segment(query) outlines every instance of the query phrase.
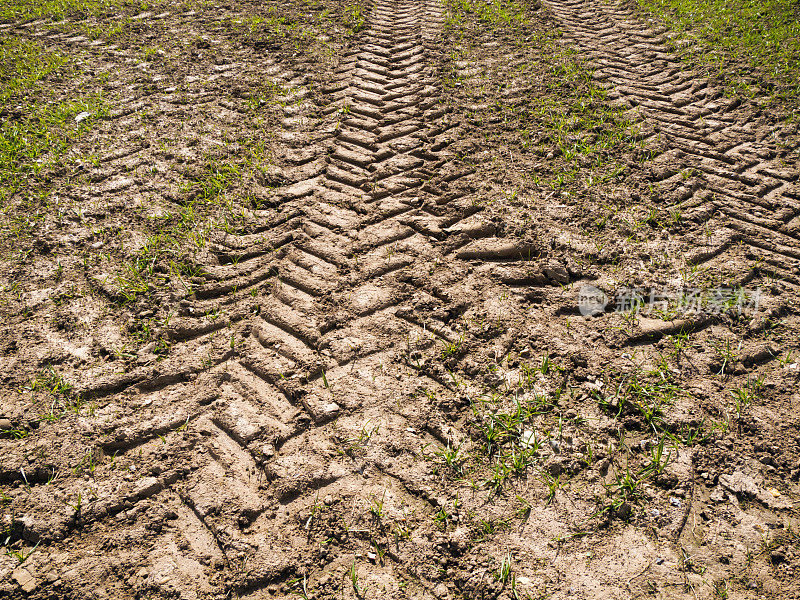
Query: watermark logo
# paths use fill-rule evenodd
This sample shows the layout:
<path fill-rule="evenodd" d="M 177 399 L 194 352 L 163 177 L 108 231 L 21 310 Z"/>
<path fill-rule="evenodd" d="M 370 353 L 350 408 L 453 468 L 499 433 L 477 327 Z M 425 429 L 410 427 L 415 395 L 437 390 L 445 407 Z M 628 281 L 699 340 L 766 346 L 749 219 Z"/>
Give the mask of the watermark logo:
<path fill-rule="evenodd" d="M 604 313 L 609 303 L 609 298 L 603 290 L 591 285 L 585 285 L 580 288 L 578 298 L 578 305 L 581 315 L 586 316 L 595 316 Z"/>
<path fill-rule="evenodd" d="M 578 292 L 578 308 L 582 316 L 594 316 L 607 312 L 625 312 L 670 319 L 687 314 L 720 314 L 725 313 L 752 314 L 758 311 L 761 300 L 761 289 L 748 289 L 739 287 L 701 288 L 654 288 L 634 287 L 620 288 L 611 296 L 602 290 L 592 285 L 583 285 Z"/>

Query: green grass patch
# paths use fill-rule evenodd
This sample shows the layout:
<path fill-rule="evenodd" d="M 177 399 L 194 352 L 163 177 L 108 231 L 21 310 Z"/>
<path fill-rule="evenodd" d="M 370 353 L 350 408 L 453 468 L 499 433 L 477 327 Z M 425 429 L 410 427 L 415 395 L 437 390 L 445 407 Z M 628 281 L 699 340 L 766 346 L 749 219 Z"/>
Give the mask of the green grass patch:
<path fill-rule="evenodd" d="M 18 24 L 41 20 L 48 22 L 44 26 L 53 31 L 58 31 L 72 35 L 82 35 L 94 40 L 102 39 L 109 41 L 121 38 L 133 27 L 142 25 L 131 20 L 132 16 L 145 11 L 157 11 L 159 6 L 145 0 L 53 0 L 42 2 L 34 2 L 30 0 L 17 0 L 10 2 L 0 2 L 0 23 L 5 22 Z M 185 6 L 184 10 L 192 9 Z"/>
<path fill-rule="evenodd" d="M 551 61 L 542 81 L 543 93 L 537 93 L 530 99 L 528 120 L 537 123 L 544 133 L 539 139 L 539 144 L 549 144 L 566 165 L 560 174 L 565 181 L 579 166 L 589 170 L 584 183 L 588 188 L 621 175 L 623 169 L 616 159 L 622 153 L 635 151 L 638 147 L 638 127 L 625 115 L 623 110 L 608 101 L 606 90 L 597 85 L 592 77 L 592 71 L 573 50 L 557 48 L 553 38 L 543 46 Z M 528 64 L 525 68 L 529 77 L 533 77 L 542 66 Z M 551 187 L 560 188 L 558 175 L 551 183 Z"/>
<path fill-rule="evenodd" d="M 45 168 L 53 166 L 76 138 L 88 129 L 87 120 L 80 124 L 75 122 L 75 116 L 86 111 L 95 117 L 107 111 L 103 98 L 97 94 L 80 100 L 33 107 L 30 113 L 12 121 L 6 121 L 0 127 L 0 202 L 4 204 L 16 193 L 23 189 L 41 182 L 39 176 Z"/>
<path fill-rule="evenodd" d="M 337 38 L 343 33 L 345 37 L 351 37 L 366 28 L 367 9 L 360 3 L 345 4 L 333 10 L 317 0 L 309 0 L 295 3 L 293 11 L 281 6 L 265 6 L 256 13 L 243 18 L 232 18 L 227 21 L 227 27 L 232 31 L 242 33 L 245 43 L 259 47 L 285 46 L 289 45 L 299 52 L 321 53 L 328 56 L 332 55 L 333 49 L 330 40 Z"/>
<path fill-rule="evenodd" d="M 699 43 L 689 50 L 688 57 L 694 62 L 727 79 L 730 90 L 752 95 L 763 89 L 778 99 L 796 102 L 800 89 L 800 6 L 796 0 L 639 0 L 639 4 L 662 19 L 666 25 Z"/>
<path fill-rule="evenodd" d="M 67 62 L 67 58 L 62 55 L 55 53 L 46 52 L 36 43 L 15 37 L 0 40 L 0 104 L 4 105 L 17 94 L 26 92 L 36 87 L 38 83 Z"/>
<path fill-rule="evenodd" d="M 16 0 L 0 4 L 0 21 L 28 21 L 36 19 L 47 18 L 55 20 L 71 17 L 85 17 L 103 13 L 120 4 L 115 0 Z"/>
<path fill-rule="evenodd" d="M 349 33 L 356 33 L 364 29 L 366 20 L 366 12 L 360 5 L 347 5 L 344 10 L 344 19 L 348 29 Z"/>
<path fill-rule="evenodd" d="M 512 0 L 498 0 L 494 2 L 487 2 L 483 0 L 451 0 L 447 3 L 449 10 L 445 22 L 445 29 L 452 29 L 460 27 L 463 19 L 470 17 L 476 18 L 480 23 L 496 27 L 511 27 L 525 23 L 527 19 L 525 6 Z"/>
<path fill-rule="evenodd" d="M 12 37 L 0 42 L 0 106 L 3 116 L 0 126 L 0 208 L 9 216 L 10 198 L 22 190 L 40 187 L 42 172 L 56 163 L 73 141 L 89 127 L 93 119 L 106 114 L 107 107 L 101 94 L 93 94 L 67 101 L 49 99 L 44 85 L 49 76 L 65 68 L 68 61 L 63 55 L 46 51 L 36 43 Z M 18 234 L 21 223 L 30 221 L 30 206 L 23 211 L 17 211 L 19 218 L 11 217 L 11 226 Z M 80 113 L 90 113 L 84 118 L 75 120 Z"/>
<path fill-rule="evenodd" d="M 236 189 L 241 178 L 249 180 L 252 169 L 259 169 L 258 143 L 244 151 L 243 159 L 237 162 L 207 158 L 199 170 L 191 175 L 184 186 L 182 204 L 177 210 L 158 216 L 147 217 L 147 228 L 149 235 L 144 245 L 138 250 L 121 258 L 121 264 L 105 269 L 116 273 L 111 282 L 118 293 L 121 303 L 133 303 L 152 294 L 171 282 L 181 282 L 183 291 L 188 294 L 192 291 L 192 278 L 203 276 L 203 270 L 194 260 L 194 255 L 205 247 L 213 230 L 237 234 L 246 233 L 253 222 L 241 210 L 241 189 Z M 230 261 L 239 260 L 233 254 Z"/>
<path fill-rule="evenodd" d="M 508 42 L 518 56 L 524 52 L 528 57 L 510 63 L 496 62 L 492 67 L 497 73 L 486 71 L 482 77 L 465 81 L 455 69 L 445 80 L 445 87 L 455 90 L 459 88 L 473 100 L 488 105 L 469 114 L 470 121 L 483 129 L 485 137 L 491 131 L 507 140 L 513 136 L 517 138 L 513 145 L 521 151 L 557 159 L 530 178 L 533 184 L 559 190 L 570 187 L 591 188 L 617 178 L 626 172 L 618 157 L 627 153 L 638 153 L 640 148 L 637 124 L 628 117 L 623 109 L 609 101 L 606 90 L 595 82 L 592 70 L 577 52 L 559 44 L 561 32 L 543 25 L 529 12 L 538 5 L 527 6 L 510 2 L 488 5 L 476 0 L 452 0 L 449 4 L 448 25 L 456 36 L 461 36 L 462 44 L 452 57 L 452 66 L 464 59 L 473 59 L 475 66 L 482 64 L 475 48 L 469 48 L 470 40 L 465 36 L 470 29 L 485 35 L 487 31 L 503 29 L 509 37 Z M 524 96 L 517 94 L 510 100 L 504 100 L 498 95 L 508 88 L 528 88 Z M 501 126 L 492 128 L 492 122 Z"/>

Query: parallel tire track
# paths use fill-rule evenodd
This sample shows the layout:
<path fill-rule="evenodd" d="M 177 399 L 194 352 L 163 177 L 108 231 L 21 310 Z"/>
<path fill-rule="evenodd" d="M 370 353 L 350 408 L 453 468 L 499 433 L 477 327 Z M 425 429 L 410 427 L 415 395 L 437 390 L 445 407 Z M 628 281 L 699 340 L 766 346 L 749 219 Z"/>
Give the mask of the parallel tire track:
<path fill-rule="evenodd" d="M 453 380 L 466 332 L 454 324 L 469 306 L 479 306 L 497 281 L 520 289 L 552 281 L 531 259 L 543 254 L 535 239 L 505 239 L 481 213 L 473 170 L 449 149 L 461 125 L 442 100 L 436 70 L 442 10 L 437 0 L 375 0 L 365 29 L 342 55 L 334 77 L 319 90 L 313 77 L 273 68 L 289 89 L 279 138 L 286 148 L 280 188 L 255 190 L 262 208 L 250 211 L 260 223 L 247 235 L 215 232 L 191 296 L 181 301 L 167 329 L 175 358 L 82 384 L 79 395 L 98 404 L 93 414 L 79 419 L 80 432 L 91 444 L 94 479 L 68 475 L 59 488 L 71 510 L 56 513 L 46 482 L 48 470 L 36 470 L 26 504 L 39 519 L 22 518 L 15 526 L 28 541 L 67 545 L 94 534 L 90 526 L 114 523 L 119 539 L 103 550 L 118 549 L 143 519 L 156 541 L 131 551 L 136 574 L 126 580 L 141 595 L 153 593 L 190 599 L 256 592 L 326 564 L 308 532 L 320 498 L 363 495 L 368 477 L 380 478 L 388 509 L 435 503 L 411 476 L 425 470 L 415 454 L 426 442 L 452 443 L 463 435 L 444 419 L 433 398 L 456 398 Z M 597 76 L 644 116 L 645 137 L 666 147 L 654 163 L 653 174 L 691 221 L 716 228 L 712 242 L 687 259 L 695 264 L 723 261 L 741 239 L 775 272 L 791 282 L 798 282 L 797 226 L 800 204 L 795 172 L 780 163 L 780 148 L 761 131 L 748 129 L 744 109 L 723 100 L 721 93 L 683 73 L 659 32 L 645 31 L 623 10 L 582 0 L 550 3 L 553 11 L 569 27 L 573 41 L 598 63 Z M 410 365 L 415 356 L 440 344 L 454 349 L 449 369 Z M 508 331 L 492 350 L 497 363 L 515 339 Z M 134 151 L 105 156 L 103 164 L 139 159 Z M 15 464 L 0 474 L 15 479 L 23 464 Z M 698 173 L 687 186 L 682 172 L 690 168 Z M 488 323 L 483 343 L 498 335 Z M 424 423 L 424 431 L 414 431 L 410 423 Z"/>

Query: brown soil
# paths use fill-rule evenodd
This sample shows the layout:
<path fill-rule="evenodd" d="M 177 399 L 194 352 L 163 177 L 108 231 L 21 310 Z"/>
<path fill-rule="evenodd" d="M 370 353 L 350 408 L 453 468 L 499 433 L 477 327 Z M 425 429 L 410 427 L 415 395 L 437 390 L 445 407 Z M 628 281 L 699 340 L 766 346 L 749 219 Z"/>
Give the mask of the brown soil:
<path fill-rule="evenodd" d="M 455 26 L 439 1 L 374 0 L 361 23 L 340 3 L 161 6 L 131 17 L 132 28 L 114 43 L 95 42 L 47 22 L 14 24 L 7 30 L 80 57 L 82 78 L 47 83 L 65 97 L 91 85 L 105 91 L 110 108 L 47 178 L 49 195 L 39 227 L 7 246 L 2 332 L 0 423 L 0 510 L 6 554 L 0 557 L 0 598 L 403 598 L 798 598 L 798 353 L 799 203 L 796 126 L 752 102 L 726 97 L 667 50 L 668 33 L 630 9 L 597 0 L 526 6 L 523 19 L 503 27 L 469 14 Z M 761 290 L 758 306 L 692 313 L 612 310 L 623 289 L 729 288 Z M 577 301 L 586 284 L 613 298 L 607 309 L 584 317 Z M 603 122 L 557 132 L 548 122 L 602 109 Z M 277 12 L 289 20 L 278 35 L 248 19 Z M 563 150 L 610 139 L 584 160 Z M 592 67 L 594 79 L 569 79 L 569 68 L 583 68 Z M 201 214 L 185 229 L 180 222 L 194 205 Z M 667 465 L 647 470 L 660 447 Z M 141 59 L 144 46 L 162 50 Z"/>

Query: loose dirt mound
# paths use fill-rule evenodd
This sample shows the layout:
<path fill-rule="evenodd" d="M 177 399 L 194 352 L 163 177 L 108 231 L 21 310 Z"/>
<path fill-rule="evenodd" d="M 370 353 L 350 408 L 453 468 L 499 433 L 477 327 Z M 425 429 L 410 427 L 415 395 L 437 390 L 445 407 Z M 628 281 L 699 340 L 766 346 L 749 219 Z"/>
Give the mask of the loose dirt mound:
<path fill-rule="evenodd" d="M 326 4 L 207 6 L 132 14 L 133 29 L 115 48 L 54 30 L 52 22 L 14 24 L 13 33 L 82 56 L 85 82 L 104 70 L 108 109 L 86 113 L 93 124 L 42 184 L 49 200 L 40 208 L 24 189 L 9 199 L 9 224 L 36 205 L 36 226 L 18 235 L 6 286 L 0 438 L 4 557 L 0 558 L 0 590 L 11 597 L 71 598 L 374 597 L 597 598 L 640 597 L 797 597 L 797 381 L 798 187 L 796 126 L 749 103 L 726 98 L 668 51 L 666 32 L 643 27 L 639 15 L 615 5 L 585 2 L 527 5 L 376 0 L 369 6 Z M 52 94 L 76 94 L 80 84 L 45 80 Z"/>

